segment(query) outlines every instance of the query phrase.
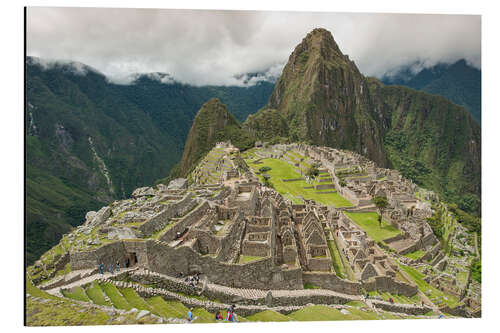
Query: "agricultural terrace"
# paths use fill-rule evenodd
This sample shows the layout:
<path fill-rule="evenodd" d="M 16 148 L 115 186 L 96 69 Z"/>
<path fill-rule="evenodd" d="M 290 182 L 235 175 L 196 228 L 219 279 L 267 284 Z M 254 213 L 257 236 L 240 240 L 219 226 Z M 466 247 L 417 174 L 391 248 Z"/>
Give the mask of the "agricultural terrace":
<path fill-rule="evenodd" d="M 303 176 L 296 171 L 294 167 L 285 161 L 279 159 L 267 158 L 268 159 L 263 159 L 257 164 L 250 160 L 245 160 L 248 164 L 256 173 L 260 173 L 259 169 L 266 166 L 272 168 L 264 173 L 270 176 L 269 182 L 274 186 L 275 190 L 279 192 L 290 199 L 295 203 L 302 203 L 302 200 L 298 197 L 301 196 L 307 199 L 311 199 L 321 204 L 327 205 L 331 205 L 335 207 L 349 207 L 353 205 L 334 190 L 316 190 L 312 187 L 317 184 L 316 182 L 308 183 L 304 180 L 289 181 L 287 182 L 282 180 L 302 178 Z M 259 179 L 263 182 L 263 176 L 259 174 Z"/>

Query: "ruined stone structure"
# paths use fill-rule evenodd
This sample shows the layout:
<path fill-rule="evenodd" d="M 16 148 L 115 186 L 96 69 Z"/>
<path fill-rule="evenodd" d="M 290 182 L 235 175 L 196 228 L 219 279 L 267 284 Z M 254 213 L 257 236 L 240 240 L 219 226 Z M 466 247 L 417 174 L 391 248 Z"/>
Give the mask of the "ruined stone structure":
<path fill-rule="evenodd" d="M 251 288 L 257 290 L 301 290 L 308 284 L 346 295 L 362 295 L 362 290 L 386 292 L 411 297 L 418 293 L 417 286 L 404 276 L 397 263 L 387 250 L 387 246 L 400 255 L 420 249 L 426 250 L 421 260 L 429 260 L 437 268 L 443 268 L 447 259 L 440 250 L 440 245 L 425 220 L 432 212 L 430 207 L 416 198 L 417 187 L 410 181 L 403 179 L 396 171 L 377 168 L 372 162 L 359 155 L 330 148 L 306 146 L 300 144 L 269 146 L 258 151 L 257 157 L 283 157 L 287 152 L 295 151 L 306 156 L 309 162 L 319 165 L 324 178 L 333 183 L 334 190 L 354 203 L 354 207 L 340 209 L 304 199 L 302 204 L 295 204 L 273 189 L 261 185 L 253 172 L 240 170 L 228 156 L 234 151 L 229 144 L 220 143 L 203 163 L 209 163 L 210 157 L 217 161 L 229 161 L 232 166 L 211 182 L 203 177 L 203 169 L 195 170 L 190 179 L 190 186 L 186 188 L 185 181 L 176 180 L 173 186 L 162 185 L 137 189 L 130 199 L 115 202 L 97 212 L 88 212 L 85 223 L 68 236 L 74 247 L 63 263 L 70 263 L 72 270 L 93 270 L 101 263 L 120 263 L 120 267 L 138 267 L 172 278 L 198 273 L 212 284 L 234 288 Z M 384 218 L 402 233 L 376 243 L 345 212 L 372 212 L 376 210 L 370 199 L 383 194 L 388 198 L 389 206 L 383 213 Z M 441 275 L 428 280 L 430 284 L 459 296 L 461 291 L 445 276 Z M 337 250 L 344 267 L 351 273 L 340 277 L 334 267 L 334 254 Z"/>

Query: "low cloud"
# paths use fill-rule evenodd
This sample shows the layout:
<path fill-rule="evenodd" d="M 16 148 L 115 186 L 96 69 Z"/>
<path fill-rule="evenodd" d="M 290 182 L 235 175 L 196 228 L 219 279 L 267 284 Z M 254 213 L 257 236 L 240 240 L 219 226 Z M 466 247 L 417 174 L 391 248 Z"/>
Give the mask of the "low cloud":
<path fill-rule="evenodd" d="M 247 85 L 279 76 L 283 67 L 294 48 L 313 28 L 322 27 L 330 30 L 342 51 L 350 56 L 365 75 L 379 76 L 402 65 L 418 63 L 425 67 L 441 62 L 450 63 L 463 58 L 479 69 L 481 65 L 481 27 L 480 16 L 459 15 L 363 14 L 335 13 L 178 10 L 157 9 L 50 8 L 29 7 L 27 18 L 27 54 L 45 59 L 66 59 L 91 66 L 106 75 L 111 81 L 127 85 L 135 79 L 134 73 L 168 73 L 178 81 L 196 85 L 216 84 L 221 85 Z M 260 73 L 248 78 L 244 73 Z"/>

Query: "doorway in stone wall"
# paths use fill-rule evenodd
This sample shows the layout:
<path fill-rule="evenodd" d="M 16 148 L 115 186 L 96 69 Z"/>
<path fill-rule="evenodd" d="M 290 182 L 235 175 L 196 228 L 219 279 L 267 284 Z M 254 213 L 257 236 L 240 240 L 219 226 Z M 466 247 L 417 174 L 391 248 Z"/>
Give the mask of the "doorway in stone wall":
<path fill-rule="evenodd" d="M 135 252 L 129 252 L 131 253 L 127 253 L 126 260 L 126 266 L 127 268 L 132 267 L 138 262 L 137 256 Z"/>

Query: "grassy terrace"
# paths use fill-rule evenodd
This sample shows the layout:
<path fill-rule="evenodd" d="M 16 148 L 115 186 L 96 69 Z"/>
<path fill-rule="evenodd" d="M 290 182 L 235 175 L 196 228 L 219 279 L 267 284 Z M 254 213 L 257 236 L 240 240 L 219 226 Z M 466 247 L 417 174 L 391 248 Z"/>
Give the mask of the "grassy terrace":
<path fill-rule="evenodd" d="M 420 300 L 417 294 L 411 297 L 407 297 L 403 295 L 389 294 L 391 293 L 385 292 L 370 291 L 369 294 L 371 296 L 378 296 L 382 298 L 383 300 L 388 301 L 392 297 L 395 303 L 407 304 L 411 304 L 415 303 L 419 304 Z"/>
<path fill-rule="evenodd" d="M 416 260 L 420 258 L 426 254 L 426 251 L 420 250 L 418 250 L 413 252 L 405 254 L 404 256 L 414 260 Z"/>
<path fill-rule="evenodd" d="M 413 268 L 399 263 L 399 265 L 404 272 L 416 283 L 420 291 L 425 294 L 429 291 L 431 292 L 428 296 L 432 302 L 437 303 L 441 302 L 453 308 L 458 304 L 458 299 L 454 296 L 446 294 L 424 281 L 425 275 L 417 270 Z"/>
<path fill-rule="evenodd" d="M 74 288 L 72 289 L 74 290 L 62 291 L 62 294 L 66 297 L 74 299 L 80 301 L 87 302 L 90 300 L 89 299 L 86 294 L 82 287 L 78 287 Z"/>
<path fill-rule="evenodd" d="M 125 288 L 117 289 L 114 285 L 107 283 L 98 284 L 96 281 L 84 290 L 80 288 L 75 289 L 72 293 L 66 293 L 66 297 L 59 297 L 53 296 L 35 287 L 27 280 L 26 288 L 29 294 L 46 299 L 46 302 L 30 299 L 27 303 L 27 325 L 39 325 L 46 326 L 69 325 L 128 324 L 138 323 L 151 324 L 157 322 L 152 319 L 136 319 L 136 313 L 126 314 L 124 320 L 115 316 L 112 321 L 107 311 L 86 308 L 74 302 L 73 299 L 84 299 L 83 295 L 88 295 L 87 302 L 125 309 L 130 309 L 134 307 L 138 309 L 145 309 L 165 318 L 186 318 L 189 309 L 179 301 L 166 300 L 160 296 L 142 298 L 133 289 Z M 363 302 L 356 301 L 348 303 L 347 312 L 343 313 L 338 309 L 323 305 L 317 305 L 307 306 L 299 310 L 286 315 L 269 310 L 264 311 L 245 317 L 238 316 L 238 321 L 242 322 L 307 321 L 332 320 L 389 319 L 416 318 L 412 316 L 405 316 L 393 314 L 382 311 L 375 312 L 367 307 Z M 203 308 L 196 308 L 192 311 L 197 319 L 193 322 L 200 323 L 206 323 L 215 322 L 215 314 L 210 312 Z M 107 303 L 104 298 L 105 293 L 110 298 L 113 304 Z M 312 285 L 306 285 L 305 288 L 317 288 Z M 221 311 L 222 316 L 226 317 L 226 311 Z M 411 302 L 413 299 L 402 299 L 406 302 Z"/>
<path fill-rule="evenodd" d="M 241 255 L 239 259 L 239 263 L 242 264 L 255 261 L 258 260 L 265 258 L 261 256 L 249 256 Z"/>
<path fill-rule="evenodd" d="M 255 164 L 250 160 L 246 161 L 255 172 L 258 172 L 259 168 L 266 166 L 272 168 L 265 173 L 271 176 L 270 181 L 277 191 L 291 199 L 295 203 L 303 203 L 298 197 L 300 195 L 307 199 L 311 199 L 316 201 L 321 204 L 328 205 L 332 205 L 336 207 L 350 207 L 353 205 L 338 193 L 318 194 L 315 189 L 304 189 L 304 187 L 309 187 L 313 184 L 308 184 L 304 180 L 288 182 L 283 182 L 282 179 L 288 179 L 301 178 L 302 176 L 288 163 L 282 160 L 269 158 L 262 160 L 262 164 Z M 262 182 L 263 179 L 259 174 L 259 178 Z"/>
<path fill-rule="evenodd" d="M 369 237 L 376 241 L 381 241 L 388 238 L 393 237 L 401 233 L 401 231 L 394 227 L 386 221 L 382 220 L 381 228 L 379 227 L 378 220 L 378 214 L 374 212 L 364 212 L 358 213 L 346 212 L 346 215 L 351 219 L 361 228 L 367 233 Z"/>
<path fill-rule="evenodd" d="M 340 277 L 340 278 L 344 278 L 345 276 L 345 269 L 343 264 L 337 247 L 335 243 L 335 241 L 331 240 L 332 241 L 328 241 L 328 244 L 332 260 L 332 262 L 336 275 Z"/>
<path fill-rule="evenodd" d="M 93 282 L 92 285 L 87 288 L 86 291 L 88 298 L 94 303 L 99 305 L 110 306 L 112 305 L 104 298 L 104 294 L 102 290 L 97 282 Z"/>

